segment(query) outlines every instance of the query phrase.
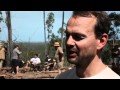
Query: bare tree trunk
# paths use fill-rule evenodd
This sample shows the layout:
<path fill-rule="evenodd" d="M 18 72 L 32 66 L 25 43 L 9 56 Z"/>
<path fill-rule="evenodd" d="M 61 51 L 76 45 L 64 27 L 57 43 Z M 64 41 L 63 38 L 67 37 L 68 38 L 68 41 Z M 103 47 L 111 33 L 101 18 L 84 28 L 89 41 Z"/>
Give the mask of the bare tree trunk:
<path fill-rule="evenodd" d="M 116 40 L 116 34 L 114 30 L 114 32 L 113 43 L 113 48 L 115 46 Z M 117 26 L 116 29 L 117 31 Z"/>
<path fill-rule="evenodd" d="M 6 18 L 8 31 L 8 50 L 9 52 L 8 53 L 10 61 L 12 58 L 12 33 L 11 20 L 11 16 L 10 11 L 6 11 Z"/>
<path fill-rule="evenodd" d="M 113 48 L 115 45 L 115 37 L 113 40 Z"/>
<path fill-rule="evenodd" d="M 64 21 L 64 12 L 63 10 L 62 17 L 62 26 L 61 39 L 61 46 L 63 49 L 63 31 L 64 27 L 63 29 Z"/>
<path fill-rule="evenodd" d="M 45 20 L 45 11 L 43 11 L 44 19 L 44 35 L 45 45 L 45 56 L 47 51 L 46 50 L 47 49 L 46 44 L 46 33 Z"/>

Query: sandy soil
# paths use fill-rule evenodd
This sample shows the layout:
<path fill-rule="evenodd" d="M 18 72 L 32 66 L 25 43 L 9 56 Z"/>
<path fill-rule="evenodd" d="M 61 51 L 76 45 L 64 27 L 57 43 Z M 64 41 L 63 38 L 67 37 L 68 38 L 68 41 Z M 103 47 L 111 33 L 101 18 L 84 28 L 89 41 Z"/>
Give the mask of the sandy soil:
<path fill-rule="evenodd" d="M 21 69 L 19 74 L 17 75 L 13 73 L 11 73 L 11 68 L 9 67 L 4 67 L 6 68 L 2 68 L 0 71 L 0 79 L 54 79 L 54 77 L 58 75 L 58 70 L 50 71 L 40 71 L 36 72 L 30 71 L 25 71 L 22 69 Z"/>

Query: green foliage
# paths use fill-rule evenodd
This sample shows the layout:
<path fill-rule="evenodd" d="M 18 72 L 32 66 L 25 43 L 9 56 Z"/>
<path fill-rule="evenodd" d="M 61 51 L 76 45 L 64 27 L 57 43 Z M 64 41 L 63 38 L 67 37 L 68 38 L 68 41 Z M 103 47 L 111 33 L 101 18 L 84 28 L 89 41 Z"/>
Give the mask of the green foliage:
<path fill-rule="evenodd" d="M 54 20 L 54 13 L 50 12 L 48 15 L 46 22 L 48 34 L 48 43 L 49 41 L 48 48 L 48 53 L 50 53 L 53 49 L 54 48 L 50 46 L 53 46 L 53 42 L 56 37 L 55 36 L 52 32 Z"/>
<path fill-rule="evenodd" d="M 1 10 L 0 13 L 0 24 L 1 22 L 2 20 L 3 22 L 2 12 Z"/>
<path fill-rule="evenodd" d="M 0 13 L 0 23 L 3 21 L 2 12 L 1 10 Z M 0 33 L 2 30 L 1 29 L 1 25 L 0 28 Z"/>
<path fill-rule="evenodd" d="M 54 20 L 54 13 L 51 12 L 50 14 L 49 12 L 46 22 L 48 34 L 48 40 L 52 39 L 51 38 L 53 26 Z"/>
<path fill-rule="evenodd" d="M 18 45 L 20 46 L 20 50 L 22 51 L 22 55 L 21 53 L 20 58 L 24 60 L 26 63 L 26 61 L 32 59 L 30 58 L 34 57 L 34 54 L 39 54 L 39 56 L 42 62 L 44 62 L 45 58 L 45 54 L 44 50 L 45 48 L 44 43 L 37 43 L 23 42 L 16 42 L 18 43 L 14 42 L 13 45 L 13 46 L 17 44 Z"/>
<path fill-rule="evenodd" d="M 65 29 L 61 27 L 60 27 L 58 31 L 59 34 L 63 33 L 64 37 L 65 36 L 65 32 L 64 34 L 65 30 Z"/>
<path fill-rule="evenodd" d="M 37 43 L 23 42 L 13 42 L 13 46 L 17 44 L 18 45 L 20 46 L 20 51 L 21 49 L 22 53 L 20 56 L 22 60 L 23 59 L 26 63 L 27 60 L 31 60 L 29 59 L 35 56 L 33 55 L 37 53 L 41 56 L 39 56 L 42 62 L 43 63 L 46 57 L 44 51 L 45 48 L 44 43 Z M 49 53 L 50 57 L 53 58 L 54 58 L 55 50 L 55 48 L 53 47 L 51 47 L 51 51 Z M 65 67 L 72 66 L 74 65 L 71 65 L 71 64 L 67 62 L 66 55 L 67 54 L 64 54 L 65 60 L 64 65 Z M 65 51 L 64 53 L 66 53 Z M 47 44 L 48 46 L 48 43 Z"/>
<path fill-rule="evenodd" d="M 106 64 L 109 64 L 111 57 L 111 48 L 109 44 L 107 44 L 103 50 L 101 54 L 103 62 Z"/>
<path fill-rule="evenodd" d="M 120 14 L 113 12 L 109 14 L 109 15 L 111 22 L 111 26 L 109 34 L 109 38 L 114 40 L 120 38 L 118 36 L 120 33 L 120 28 L 119 30 L 120 22 Z"/>

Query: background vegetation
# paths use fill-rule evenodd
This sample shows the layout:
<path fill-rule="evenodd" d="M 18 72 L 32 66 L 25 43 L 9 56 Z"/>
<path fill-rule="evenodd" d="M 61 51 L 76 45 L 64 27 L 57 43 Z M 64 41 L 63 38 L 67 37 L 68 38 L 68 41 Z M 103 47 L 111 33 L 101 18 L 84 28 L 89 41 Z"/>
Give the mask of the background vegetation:
<path fill-rule="evenodd" d="M 66 52 L 65 45 L 65 35 L 64 33 L 66 24 L 64 22 L 64 10 L 63 12 L 62 15 L 63 13 L 61 20 L 62 18 L 62 26 L 58 29 L 58 33 L 61 34 L 61 37 L 56 36 L 52 31 L 53 27 L 54 27 L 53 24 L 55 20 L 54 15 L 54 13 L 52 12 L 47 15 L 47 19 L 45 20 L 44 18 L 44 31 L 47 31 L 48 32 L 48 36 L 45 36 L 46 34 L 43 35 L 48 38 L 48 41 L 44 43 L 43 42 L 39 43 L 26 42 L 17 42 L 17 38 L 16 40 L 12 40 L 12 47 L 16 44 L 18 44 L 19 45 L 22 52 L 23 52 L 21 56 L 21 58 L 25 61 L 29 60 L 35 53 L 37 53 L 41 56 L 38 57 L 40 57 L 42 62 L 44 62 L 45 58 L 46 53 L 47 54 L 50 54 L 51 57 L 54 58 L 55 50 L 54 46 L 53 45 L 55 41 L 56 41 L 60 42 L 62 47 L 63 47 L 64 51 L 65 52 Z M 111 50 L 114 46 L 116 44 L 120 44 L 120 35 L 119 37 L 120 33 L 120 14 L 115 12 L 111 12 L 110 11 L 109 16 L 111 20 L 111 26 L 109 34 L 109 40 L 101 55 L 103 59 L 103 61 L 105 64 L 109 64 L 109 63 L 111 59 Z M 0 10 L 0 23 L 5 20 L 7 20 L 2 17 L 2 13 Z M 65 57 L 65 65 L 67 66 L 71 65 L 67 62 L 66 58 L 66 55 L 64 55 Z M 9 64 L 10 60 L 8 56 L 7 59 L 6 59 L 9 66 Z M 8 45 L 6 44 L 10 41 L 6 42 L 2 41 L 4 44 L 5 42 L 7 47 Z M 0 27 L 0 32 L 2 32 L 1 28 Z M 8 52 L 7 55 L 9 56 L 8 54 L 11 52 Z M 45 10 L 44 12 L 44 17 L 45 15 Z M 45 39 L 46 41 L 46 38 Z"/>

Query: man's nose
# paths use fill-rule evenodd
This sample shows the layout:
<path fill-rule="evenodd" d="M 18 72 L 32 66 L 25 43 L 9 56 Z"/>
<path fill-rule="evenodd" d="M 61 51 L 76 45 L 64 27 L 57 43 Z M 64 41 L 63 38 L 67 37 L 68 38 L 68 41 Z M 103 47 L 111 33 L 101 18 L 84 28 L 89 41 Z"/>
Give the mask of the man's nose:
<path fill-rule="evenodd" d="M 66 40 L 66 44 L 69 46 L 71 46 L 75 44 L 74 42 L 74 38 L 73 40 L 72 36 L 68 36 L 70 37 Z"/>

